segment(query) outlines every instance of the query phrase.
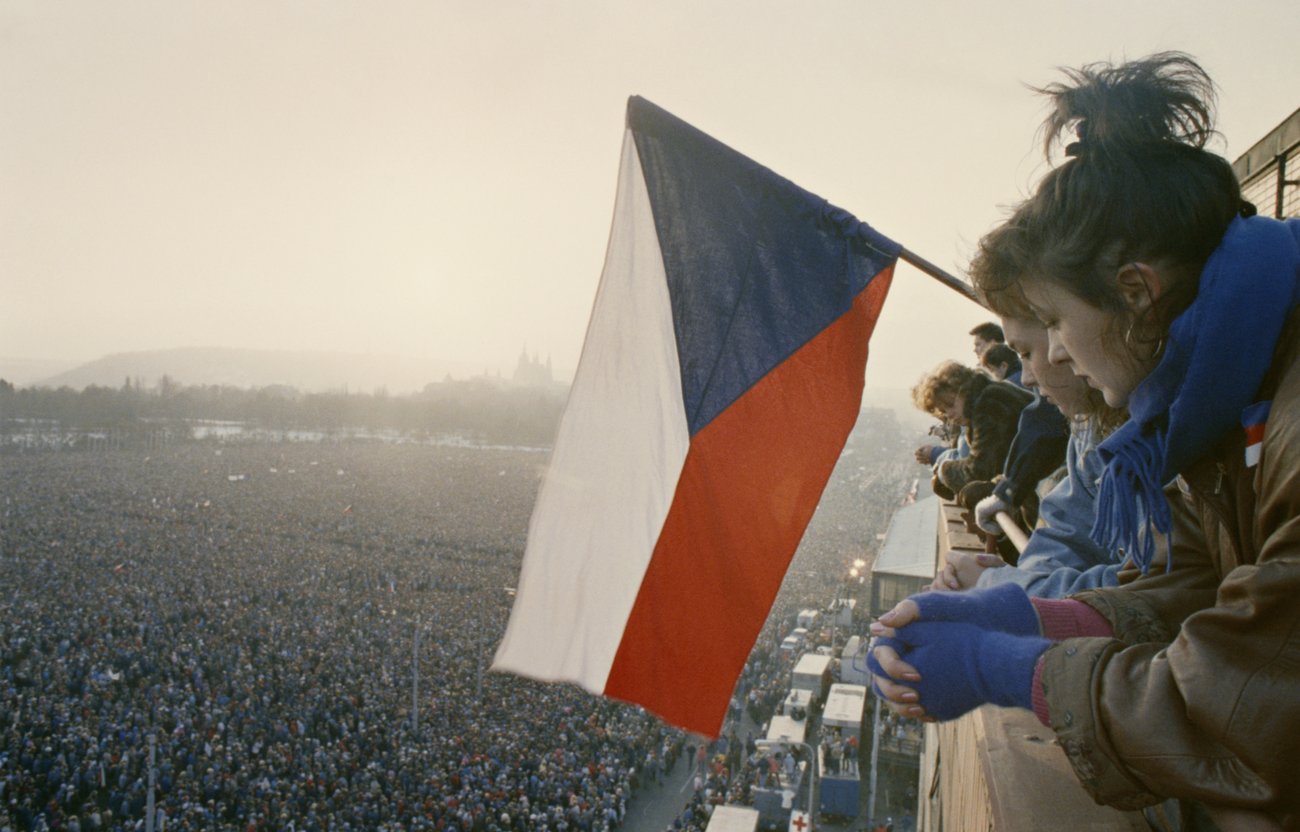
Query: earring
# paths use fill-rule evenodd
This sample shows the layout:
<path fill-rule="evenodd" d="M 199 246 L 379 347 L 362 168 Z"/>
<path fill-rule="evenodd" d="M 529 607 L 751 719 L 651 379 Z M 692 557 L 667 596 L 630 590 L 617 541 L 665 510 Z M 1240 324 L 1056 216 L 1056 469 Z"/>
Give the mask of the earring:
<path fill-rule="evenodd" d="M 1134 351 L 1134 345 L 1132 335 L 1134 324 L 1130 324 L 1130 326 L 1126 332 L 1124 338 L 1124 343 L 1126 347 L 1130 352 Z M 1165 337 L 1162 335 L 1159 339 L 1152 353 L 1151 358 L 1159 357 L 1162 353 L 1165 345 Z"/>

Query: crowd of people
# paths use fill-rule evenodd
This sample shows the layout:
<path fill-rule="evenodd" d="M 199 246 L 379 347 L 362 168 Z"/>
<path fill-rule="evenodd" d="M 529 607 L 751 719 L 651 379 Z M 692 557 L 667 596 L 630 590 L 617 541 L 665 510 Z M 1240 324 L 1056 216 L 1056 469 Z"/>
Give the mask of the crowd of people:
<path fill-rule="evenodd" d="M 366 443 L 250 444 L 182 443 L 146 451 L 44 452 L 5 457 L 0 552 L 0 829 L 118 830 L 143 828 L 148 799 L 149 736 L 156 742 L 156 829 L 608 830 L 620 826 L 644 781 L 692 765 L 703 744 L 633 706 L 599 699 L 574 688 L 485 672 L 509 613 L 531 508 L 546 459 L 545 452 Z M 776 607 L 768 635 L 774 635 L 808 598 L 828 598 L 841 576 L 820 561 L 845 558 L 850 537 L 861 540 L 860 457 L 848 457 L 828 491 L 830 522 L 814 523 Z M 770 689 L 787 670 L 760 649 L 738 691 L 736 717 L 751 691 Z M 719 773 L 706 762 L 693 813 L 717 790 Z M 418 629 L 419 688 L 412 690 Z M 858 510 L 849 518 L 833 515 L 837 505 Z M 884 500 L 870 516 L 888 517 Z"/>
<path fill-rule="evenodd" d="M 570 688 L 483 673 L 505 620 L 542 455 L 433 448 L 321 446 L 227 447 L 170 447 L 165 457 L 145 460 L 134 454 L 40 454 L 6 459 L 3 545 L 5 589 L 0 627 L 0 829 L 136 829 L 146 812 L 147 735 L 156 736 L 157 810 L 167 829 L 604 829 L 618 826 L 646 755 L 666 755 L 683 737 L 638 709 L 600 700 Z M 412 712 L 412 671 L 416 628 L 421 629 L 419 714 Z"/>

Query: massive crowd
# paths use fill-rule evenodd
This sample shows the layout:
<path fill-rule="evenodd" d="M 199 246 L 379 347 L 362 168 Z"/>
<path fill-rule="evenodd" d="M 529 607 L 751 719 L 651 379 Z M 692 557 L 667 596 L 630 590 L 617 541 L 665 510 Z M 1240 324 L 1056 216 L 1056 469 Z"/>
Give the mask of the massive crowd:
<path fill-rule="evenodd" d="M 693 742 L 643 711 L 573 689 L 484 672 L 508 616 L 531 506 L 547 455 L 539 452 L 374 444 L 215 445 L 196 443 L 141 452 L 45 453 L 5 456 L 0 518 L 0 829 L 143 829 L 148 790 L 148 735 L 156 736 L 158 829 L 605 830 L 619 826 L 643 777 L 670 769 Z M 772 634 L 809 597 L 824 599 L 838 572 L 817 567 L 816 558 L 843 559 L 843 540 L 859 533 L 861 460 L 849 456 L 827 498 L 859 509 L 848 521 L 814 523 L 774 612 Z M 758 661 L 747 686 L 774 684 L 779 668 Z M 420 629 L 418 713 L 412 713 L 416 629 Z"/>
<path fill-rule="evenodd" d="M 680 739 L 646 714 L 574 691 L 483 673 L 507 613 L 542 454 L 402 447 L 287 446 L 227 447 L 178 446 L 149 461 L 132 454 L 45 454 L 5 459 L 3 614 L 0 618 L 0 819 L 17 829 L 136 828 L 146 804 L 146 733 L 157 734 L 158 806 L 168 828 L 424 829 L 606 828 L 624 812 L 634 768 L 649 750 Z M 421 706 L 416 729 L 411 711 L 415 628 L 422 627 Z"/>

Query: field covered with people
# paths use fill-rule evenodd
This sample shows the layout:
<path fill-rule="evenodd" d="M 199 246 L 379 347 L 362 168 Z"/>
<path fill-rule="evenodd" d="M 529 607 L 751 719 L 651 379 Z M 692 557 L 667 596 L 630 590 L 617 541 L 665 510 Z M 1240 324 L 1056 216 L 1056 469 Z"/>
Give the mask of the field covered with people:
<path fill-rule="evenodd" d="M 249 444 L 185 443 L 150 449 L 6 454 L 0 485 L 0 829 L 135 829 L 146 813 L 148 733 L 157 733 L 157 804 L 168 829 L 604 829 L 619 826 L 645 766 L 673 763 L 690 739 L 635 707 L 599 699 L 572 688 L 485 672 L 509 613 L 533 503 L 548 457 L 542 450 L 354 442 Z M 905 489 L 906 456 L 891 419 L 880 417 L 883 433 L 858 435 L 841 461 L 764 634 L 775 634 L 801 605 L 825 603 L 845 578 L 844 564 L 868 551 Z M 416 628 L 420 628 L 418 726 L 412 719 L 412 668 Z"/>

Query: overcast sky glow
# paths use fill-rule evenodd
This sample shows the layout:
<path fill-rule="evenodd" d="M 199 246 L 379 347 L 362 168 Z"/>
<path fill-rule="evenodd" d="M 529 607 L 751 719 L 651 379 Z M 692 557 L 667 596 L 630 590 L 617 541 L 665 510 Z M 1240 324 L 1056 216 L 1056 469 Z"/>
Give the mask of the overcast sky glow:
<path fill-rule="evenodd" d="M 82 361 L 117 352 L 191 345 L 405 354 L 507 371 L 525 342 L 570 374 L 577 360 L 609 232 L 626 96 L 640 94 L 847 210 L 944 267 L 959 272 L 976 241 L 1044 170 L 1035 138 L 1042 105 L 1022 84 L 1052 81 L 1054 66 L 1176 48 L 1196 54 L 1221 86 L 1220 151 L 1232 159 L 1297 108 L 1295 2 L 1111 2 L 883 3 L 872 0 L 585 2 L 189 2 L 0 2 L 0 355 Z M 969 358 L 968 328 L 986 317 L 975 306 L 902 265 L 873 342 L 869 385 L 903 387 L 944 357 Z"/>

